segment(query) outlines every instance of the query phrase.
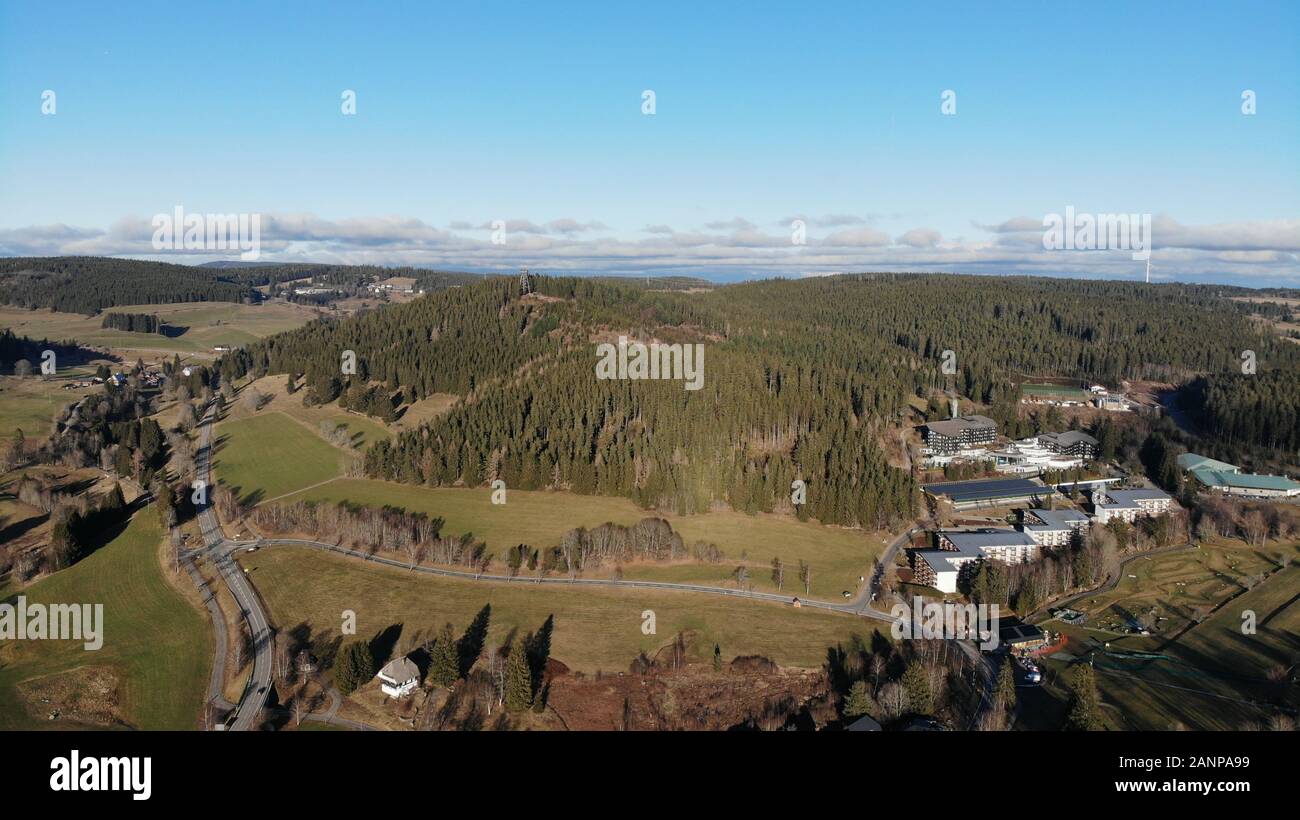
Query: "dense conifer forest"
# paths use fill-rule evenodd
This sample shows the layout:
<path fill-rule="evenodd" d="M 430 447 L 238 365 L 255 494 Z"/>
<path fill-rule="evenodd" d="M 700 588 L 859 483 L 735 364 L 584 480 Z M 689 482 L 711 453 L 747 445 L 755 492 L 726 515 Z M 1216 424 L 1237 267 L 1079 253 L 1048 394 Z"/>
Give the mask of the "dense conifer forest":
<path fill-rule="evenodd" d="M 101 327 L 121 330 L 129 332 L 146 333 L 162 333 L 164 326 L 155 314 L 121 313 L 109 312 L 104 314 Z"/>
<path fill-rule="evenodd" d="M 55 353 L 57 366 L 61 368 L 90 361 L 95 358 L 115 359 L 116 357 L 78 345 L 75 341 L 70 340 L 58 342 L 46 339 L 37 340 L 15 334 L 10 328 L 0 329 L 0 375 L 26 375 L 40 370 L 41 358 L 45 351 L 51 350 Z M 24 369 L 29 373 L 20 373 Z M 26 362 L 25 367 L 19 362 Z"/>
<path fill-rule="evenodd" d="M 898 427 L 910 423 L 909 399 L 949 388 L 984 404 L 1012 411 L 1021 380 L 1038 375 L 1067 376 L 1114 386 L 1124 379 L 1182 380 L 1238 368 L 1240 351 L 1249 346 L 1269 368 L 1299 369 L 1300 350 L 1262 332 L 1212 288 L 1090 281 L 899 274 L 873 274 L 800 280 L 766 280 L 695 293 L 665 292 L 607 280 L 535 277 L 535 293 L 521 297 L 517 278 L 494 278 L 346 320 L 324 320 L 255 343 L 221 361 L 223 376 L 290 372 L 303 375 L 307 401 L 329 401 L 341 395 L 377 414 L 435 393 L 453 393 L 463 398 L 450 412 L 369 450 L 365 466 L 372 475 L 410 483 L 480 485 L 497 477 L 518 488 L 565 487 L 576 492 L 624 495 L 647 507 L 697 513 L 720 501 L 745 511 L 788 509 L 791 481 L 807 481 L 807 502 L 795 512 L 832 523 L 881 527 L 912 515 L 913 486 L 909 472 L 891 465 L 884 447 Z M 704 344 L 704 388 L 688 392 L 681 381 L 597 380 L 595 344 L 623 334 L 637 340 Z M 956 374 L 940 369 L 945 350 L 955 353 Z M 340 367 L 346 350 L 357 355 L 355 375 Z"/>
<path fill-rule="evenodd" d="M 0 258 L 0 303 L 30 308 L 42 308 L 93 315 L 101 310 L 119 305 L 154 304 L 202 301 L 254 302 L 261 296 L 250 286 L 223 278 L 216 272 L 193 266 L 96 257 Z"/>
<path fill-rule="evenodd" d="M 1214 439 L 1236 446 L 1254 446 L 1292 453 L 1300 451 L 1300 370 L 1290 369 L 1268 371 L 1252 374 L 1213 374 L 1195 379 L 1182 391 L 1180 399 L 1203 434 Z"/>

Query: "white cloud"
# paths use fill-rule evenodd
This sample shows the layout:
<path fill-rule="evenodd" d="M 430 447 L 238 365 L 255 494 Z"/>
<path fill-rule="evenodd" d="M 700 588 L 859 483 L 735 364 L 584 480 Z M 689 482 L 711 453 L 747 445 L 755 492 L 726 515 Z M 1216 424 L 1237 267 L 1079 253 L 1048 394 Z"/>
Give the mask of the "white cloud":
<path fill-rule="evenodd" d="M 563 218 L 538 223 L 527 219 L 508 219 L 505 245 L 491 243 L 491 223 L 456 219 L 444 230 L 414 218 L 387 216 L 329 220 L 309 214 L 267 214 L 262 217 L 262 261 L 316 261 L 337 263 L 428 266 L 472 270 L 508 270 L 523 264 L 545 270 L 617 273 L 769 274 L 810 275 L 848 271 L 897 270 L 1140 278 L 1145 270 L 1127 251 L 1044 251 L 1041 221 L 1021 216 L 986 228 L 988 234 L 970 241 L 957 236 L 945 240 L 937 230 L 917 226 L 894 237 L 863 224 L 828 233 L 810 229 L 806 245 L 794 245 L 787 231 L 764 232 L 741 218 L 714 223 L 723 229 L 677 230 L 666 224 L 648 224 L 630 237 L 602 235 L 610 229 L 598 222 Z M 1276 220 L 1187 227 L 1169 217 L 1153 218 L 1153 278 L 1300 285 L 1300 220 Z M 57 224 L 0 230 L 0 254 L 49 256 L 75 254 L 129 256 L 188 262 L 234 257 L 234 253 L 158 252 L 152 248 L 150 219 L 128 216 L 103 229 Z"/>
<path fill-rule="evenodd" d="M 899 244 L 917 248 L 931 248 L 938 244 L 942 238 L 939 232 L 931 229 L 923 228 L 917 228 L 908 231 L 899 237 L 897 241 Z"/>

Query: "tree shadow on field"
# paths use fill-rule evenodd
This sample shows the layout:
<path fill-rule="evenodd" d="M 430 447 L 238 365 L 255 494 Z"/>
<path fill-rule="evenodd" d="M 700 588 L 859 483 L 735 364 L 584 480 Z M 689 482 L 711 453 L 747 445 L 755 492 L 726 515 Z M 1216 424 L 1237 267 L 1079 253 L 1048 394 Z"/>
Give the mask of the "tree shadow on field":
<path fill-rule="evenodd" d="M 14 523 L 6 525 L 4 519 L 0 519 L 0 544 L 7 544 L 17 539 L 32 529 L 47 521 L 50 516 L 42 514 L 23 519 Z"/>
<path fill-rule="evenodd" d="M 244 495 L 242 485 L 225 485 L 238 500 L 241 506 L 248 510 L 261 503 L 265 496 L 265 490 L 258 488 Z"/>
<path fill-rule="evenodd" d="M 485 604 L 483 608 L 479 611 L 460 639 L 457 644 L 458 664 L 459 677 L 467 677 L 474 664 L 482 653 L 490 625 L 491 613 L 491 604 Z"/>
<path fill-rule="evenodd" d="M 381 630 L 369 641 L 369 647 L 376 666 L 381 666 L 388 661 L 396 646 L 403 630 L 403 624 L 397 623 Z"/>

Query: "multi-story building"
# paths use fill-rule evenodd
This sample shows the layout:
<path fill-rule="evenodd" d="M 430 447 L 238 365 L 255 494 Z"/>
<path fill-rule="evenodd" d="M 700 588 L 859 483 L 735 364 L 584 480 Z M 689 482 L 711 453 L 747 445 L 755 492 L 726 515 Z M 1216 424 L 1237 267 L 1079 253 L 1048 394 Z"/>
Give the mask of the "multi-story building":
<path fill-rule="evenodd" d="M 996 560 L 1013 565 L 1036 559 L 1040 553 L 1038 544 L 1026 534 L 1012 529 L 985 528 L 971 531 L 941 531 L 937 533 L 938 549 L 913 551 L 912 559 L 914 580 L 918 583 L 931 586 L 944 593 L 955 593 L 960 579 L 981 560 Z"/>
<path fill-rule="evenodd" d="M 993 459 L 996 469 L 1002 472 L 1026 475 L 1036 475 L 1045 470 L 1063 470 L 1081 466 L 1084 462 L 1084 458 L 1060 452 L 1053 451 L 1039 444 L 1037 439 L 1031 438 L 1017 441 L 1001 449 L 989 451 L 988 455 Z"/>
<path fill-rule="evenodd" d="M 1068 431 L 1059 433 L 1046 433 L 1038 435 L 1038 444 L 1051 452 L 1075 458 L 1086 460 L 1093 460 L 1097 456 L 1099 442 L 1093 436 L 1077 431 Z"/>
<path fill-rule="evenodd" d="M 1089 525 L 1089 519 L 1084 513 L 1071 509 L 1054 510 L 1034 508 L 1023 511 L 1021 530 L 1042 547 L 1062 547 L 1078 543 Z"/>
<path fill-rule="evenodd" d="M 970 449 L 994 442 L 998 426 L 993 420 L 981 415 L 966 415 L 940 421 L 930 422 L 925 425 L 925 442 L 930 453 L 941 455 L 950 455 L 966 449 Z"/>
<path fill-rule="evenodd" d="M 1131 523 L 1140 517 L 1156 516 L 1167 512 L 1170 508 L 1172 500 L 1168 494 L 1156 489 L 1108 490 L 1099 488 L 1093 491 L 1094 520 L 1104 524 L 1115 518 L 1119 518 Z"/>

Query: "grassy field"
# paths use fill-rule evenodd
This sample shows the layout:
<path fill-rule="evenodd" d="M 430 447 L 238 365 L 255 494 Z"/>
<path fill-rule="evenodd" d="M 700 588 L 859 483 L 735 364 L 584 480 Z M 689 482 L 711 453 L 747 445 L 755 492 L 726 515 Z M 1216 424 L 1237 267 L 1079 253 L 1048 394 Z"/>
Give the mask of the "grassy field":
<path fill-rule="evenodd" d="M 114 700 L 124 724 L 141 729 L 192 729 L 197 725 L 211 663 L 212 640 L 203 615 L 166 582 L 159 564 L 158 548 L 162 534 L 153 507 L 139 512 L 121 535 L 74 566 L 42 580 L 22 591 L 30 603 L 102 603 L 104 607 L 103 647 L 97 651 L 86 651 L 78 641 L 10 641 L 0 645 L 0 729 L 69 728 L 68 720 L 46 721 L 46 706 L 38 705 L 34 716 L 25 709 L 21 690 L 39 679 L 76 691 L 78 684 L 115 679 L 118 687 Z M 12 591 L 0 593 L 12 603 Z"/>
<path fill-rule="evenodd" d="M 797 560 L 807 560 L 813 566 L 812 597 L 831 598 L 858 587 L 858 578 L 868 572 L 874 559 L 883 551 L 883 539 L 856 530 L 822 526 L 785 517 L 724 512 L 679 516 L 643 510 L 625 498 L 577 495 L 563 492 L 508 491 L 506 505 L 492 505 L 489 489 L 434 488 L 363 479 L 342 479 L 312 488 L 290 497 L 335 502 L 347 501 L 368 506 L 392 505 L 445 518 L 444 532 L 455 534 L 470 532 L 487 543 L 494 553 L 523 542 L 536 547 L 555 546 L 564 532 L 578 526 L 589 528 L 608 521 L 628 525 L 648 516 L 662 515 L 689 545 L 700 539 L 718 544 L 727 557 L 719 564 L 629 564 L 622 567 L 627 578 L 718 584 L 727 583 L 738 564 L 751 564 L 751 580 L 755 589 L 774 590 L 769 563 L 777 556 L 787 565 L 785 590 L 801 591 L 797 575 Z"/>
<path fill-rule="evenodd" d="M 321 422 L 328 421 L 345 429 L 350 446 L 361 451 L 377 440 L 391 437 L 393 433 L 379 420 L 341 409 L 336 403 L 320 406 L 304 406 L 302 390 L 290 395 L 285 391 L 287 376 L 282 374 L 264 377 L 239 387 L 241 398 L 248 389 L 255 389 L 266 397 L 266 402 L 259 411 L 253 411 L 241 400 L 233 402 L 226 416 L 231 421 L 275 411 L 283 413 L 302 424 L 313 433 L 321 435 Z"/>
<path fill-rule="evenodd" d="M 42 439 L 52 431 L 55 416 L 67 405 L 98 388 L 62 389 L 71 377 L 93 373 L 93 368 L 79 367 L 59 371 L 58 376 L 52 378 L 0 376 L 0 438 L 11 438 L 19 428 L 29 440 Z"/>
<path fill-rule="evenodd" d="M 221 422 L 216 430 L 217 442 L 213 463 L 217 480 L 237 491 L 241 498 L 256 501 L 271 499 L 340 475 L 345 454 L 282 413 L 264 410 L 256 416 Z"/>
<path fill-rule="evenodd" d="M 699 658 L 709 657 L 716 642 L 725 658 L 758 653 L 786 666 L 816 667 L 824 661 L 827 648 L 856 632 L 868 638 L 872 626 L 858 618 L 761 602 L 724 599 L 699 594 L 608 589 L 573 589 L 436 578 L 300 548 L 277 547 L 239 556 L 268 605 L 277 627 L 291 630 L 305 624 L 319 646 L 339 638 L 342 611 L 356 611 L 358 636 L 369 637 L 401 624 L 397 649 L 409 649 L 448 620 L 461 633 L 485 603 L 493 606 L 489 645 L 500 645 L 513 630 L 519 635 L 538 629 L 550 614 L 555 616 L 552 656 L 574 669 L 588 672 L 624 670 L 641 650 L 650 654 L 669 643 L 678 631 L 690 631 L 692 652 Z M 655 612 L 657 635 L 644 635 L 641 630 L 643 610 Z"/>
<path fill-rule="evenodd" d="M 1294 563 L 1278 572 L 1277 554 L 1286 552 L 1294 562 L 1300 555 L 1296 546 L 1271 544 L 1266 550 L 1254 550 L 1238 542 L 1202 545 L 1200 549 L 1151 557 L 1130 563 L 1115 590 L 1079 601 L 1071 607 L 1091 614 L 1087 627 L 1063 626 L 1055 620 L 1044 626 L 1064 632 L 1072 641 L 1065 651 L 1080 658 L 1093 651 L 1099 687 L 1113 723 L 1120 728 L 1161 730 L 1178 727 L 1217 730 L 1243 729 L 1268 713 L 1249 702 L 1267 703 L 1275 692 L 1265 679 L 1271 666 L 1289 667 L 1300 652 L 1300 609 L 1295 602 L 1300 593 L 1300 569 Z M 1254 635 L 1241 634 L 1242 611 L 1255 610 L 1260 625 Z M 1272 573 L 1267 580 L 1247 592 L 1242 580 L 1263 571 Z M 1140 621 L 1155 625 L 1149 636 L 1126 633 Z M 1118 653 L 1152 653 L 1163 657 L 1155 659 L 1130 658 Z M 1058 672 L 1065 670 L 1062 663 L 1053 660 L 1048 664 Z"/>
<path fill-rule="evenodd" d="M 0 305 L 0 327 L 11 327 L 16 334 L 34 338 L 75 339 L 84 344 L 126 351 L 161 351 L 212 355 L 213 346 L 238 346 L 275 333 L 295 328 L 314 318 L 316 314 L 310 308 L 285 302 L 250 305 L 222 302 L 194 302 L 186 303 L 113 307 L 110 312 L 156 314 L 165 324 L 188 329 L 180 335 L 170 338 L 160 334 L 133 333 L 101 328 L 103 317 L 41 310 L 32 311 Z"/>

